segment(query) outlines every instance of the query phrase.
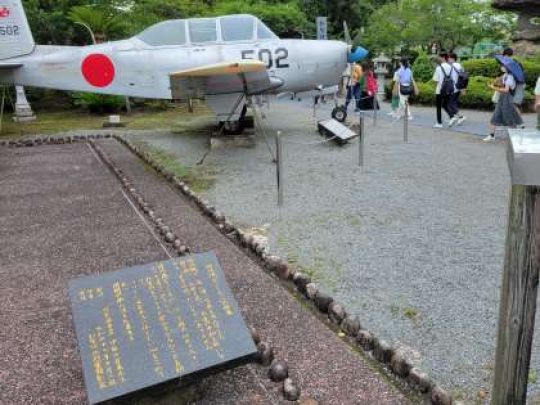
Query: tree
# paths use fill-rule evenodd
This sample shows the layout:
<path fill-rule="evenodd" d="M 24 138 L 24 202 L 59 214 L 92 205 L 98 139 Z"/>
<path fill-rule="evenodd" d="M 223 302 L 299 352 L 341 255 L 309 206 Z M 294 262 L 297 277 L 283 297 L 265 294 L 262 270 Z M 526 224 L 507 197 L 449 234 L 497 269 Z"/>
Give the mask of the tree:
<path fill-rule="evenodd" d="M 95 41 L 98 43 L 104 42 L 108 39 L 113 39 L 114 36 L 119 36 L 124 32 L 125 26 L 121 18 L 120 14 L 116 13 L 112 10 L 101 6 L 75 6 L 69 11 L 68 18 L 75 23 L 78 23 L 90 28 L 95 36 Z"/>
<path fill-rule="evenodd" d="M 384 5 L 372 14 L 365 37 L 366 44 L 372 49 L 393 51 L 397 48 L 420 47 L 427 52 L 433 43 L 437 44 L 440 49 L 453 49 L 460 45 L 472 45 L 482 38 L 489 37 L 496 39 L 507 35 L 512 24 L 512 16 L 492 10 L 489 3 L 481 0 L 398 0 L 397 2 Z"/>

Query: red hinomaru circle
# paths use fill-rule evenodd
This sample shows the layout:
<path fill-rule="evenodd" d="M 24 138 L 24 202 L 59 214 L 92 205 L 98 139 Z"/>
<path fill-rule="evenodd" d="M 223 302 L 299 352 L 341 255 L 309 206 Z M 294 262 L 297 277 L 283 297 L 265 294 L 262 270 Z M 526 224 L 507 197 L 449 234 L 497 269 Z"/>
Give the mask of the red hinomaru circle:
<path fill-rule="evenodd" d="M 83 60 L 81 70 L 86 81 L 93 86 L 98 87 L 105 87 L 111 84 L 115 76 L 115 68 L 110 58 L 102 54 L 90 54 Z"/>

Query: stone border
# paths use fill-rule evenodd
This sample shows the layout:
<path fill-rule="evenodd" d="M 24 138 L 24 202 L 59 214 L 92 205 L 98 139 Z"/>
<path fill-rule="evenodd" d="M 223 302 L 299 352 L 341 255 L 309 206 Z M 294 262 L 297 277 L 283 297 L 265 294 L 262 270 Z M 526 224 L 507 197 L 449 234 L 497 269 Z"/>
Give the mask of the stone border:
<path fill-rule="evenodd" d="M 199 208 L 201 212 L 211 220 L 219 230 L 270 273 L 286 283 L 288 287 L 299 292 L 301 296 L 322 314 L 327 316 L 328 320 L 341 337 L 347 337 L 347 341 L 363 352 L 367 356 L 376 360 L 388 371 L 413 390 L 423 395 L 435 405 L 450 405 L 454 402 L 450 394 L 437 384 L 425 373 L 419 369 L 412 367 L 412 363 L 398 350 L 362 327 L 358 317 L 350 315 L 342 304 L 334 300 L 331 296 L 319 291 L 318 286 L 311 281 L 310 277 L 290 267 L 287 261 L 266 251 L 266 246 L 257 242 L 255 237 L 242 231 L 206 200 L 191 190 L 187 184 L 153 160 L 150 154 L 130 141 L 119 134 L 108 134 L 56 137 L 40 137 L 30 140 L 0 140 L 0 146 L 17 147 L 26 147 L 49 144 L 67 144 L 75 142 L 88 142 L 118 178 L 124 188 L 142 211 L 149 217 L 157 231 L 167 243 L 173 246 L 178 255 L 188 254 L 191 250 L 180 241 L 155 213 L 121 170 L 117 168 L 93 140 L 99 139 L 114 138 L 161 175 Z M 252 334 L 257 344 L 260 356 L 259 362 L 269 367 L 273 357 L 272 350 L 263 342 L 257 342 L 258 336 L 254 330 Z M 291 382 L 286 380 L 288 386 Z"/>

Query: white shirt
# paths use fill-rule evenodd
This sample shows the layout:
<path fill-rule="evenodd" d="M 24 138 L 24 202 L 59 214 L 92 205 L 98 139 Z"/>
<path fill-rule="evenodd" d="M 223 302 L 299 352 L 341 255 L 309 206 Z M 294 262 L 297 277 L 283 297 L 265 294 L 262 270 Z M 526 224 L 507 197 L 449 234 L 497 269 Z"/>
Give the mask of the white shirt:
<path fill-rule="evenodd" d="M 535 90 L 534 92 L 536 96 L 540 96 L 540 77 L 539 77 L 536 84 Z"/>
<path fill-rule="evenodd" d="M 463 70 L 462 66 L 457 62 L 451 64 L 445 62 L 437 66 L 434 73 L 433 77 L 433 81 L 437 82 L 436 91 L 435 89 L 435 94 L 439 95 L 441 91 L 442 86 L 445 76 L 450 76 L 454 82 L 454 84 L 457 84 L 458 76 L 458 72 Z M 454 89 L 457 91 L 457 88 Z"/>
<path fill-rule="evenodd" d="M 516 87 L 516 82 L 514 76 L 510 74 L 506 73 L 505 73 L 502 80 L 503 84 L 504 87 L 508 86 L 510 90 L 514 90 Z"/>

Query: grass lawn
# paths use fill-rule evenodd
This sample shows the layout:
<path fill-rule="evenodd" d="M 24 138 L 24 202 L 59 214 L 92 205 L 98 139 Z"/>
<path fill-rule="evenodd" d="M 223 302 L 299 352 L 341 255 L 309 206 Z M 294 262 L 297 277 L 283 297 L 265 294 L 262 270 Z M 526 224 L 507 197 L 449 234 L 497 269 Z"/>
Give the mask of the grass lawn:
<path fill-rule="evenodd" d="M 37 120 L 27 123 L 17 123 L 12 121 L 11 114 L 4 114 L 0 136 L 12 138 L 19 136 L 41 134 L 51 134 L 73 130 L 94 129 L 102 129 L 102 125 L 107 119 L 107 115 L 98 115 L 72 110 L 62 110 L 64 111 L 46 112 L 36 111 Z M 213 116 L 210 110 L 203 103 L 196 105 L 193 113 L 189 113 L 186 107 L 182 106 L 161 110 L 136 111 L 130 115 L 122 114 L 122 121 L 127 124 L 125 129 L 143 130 L 154 129 L 169 129 L 175 131 L 192 130 L 202 126 L 206 126 L 213 121 Z"/>

